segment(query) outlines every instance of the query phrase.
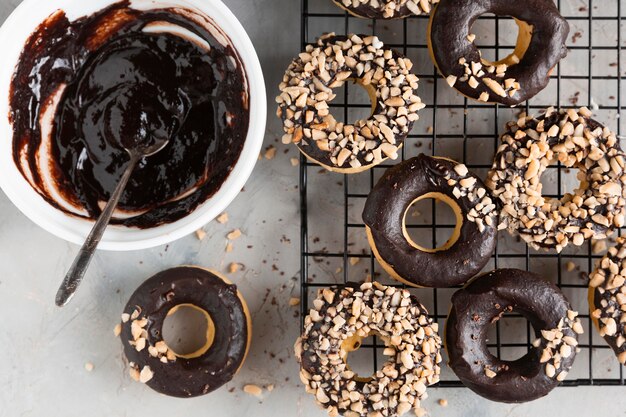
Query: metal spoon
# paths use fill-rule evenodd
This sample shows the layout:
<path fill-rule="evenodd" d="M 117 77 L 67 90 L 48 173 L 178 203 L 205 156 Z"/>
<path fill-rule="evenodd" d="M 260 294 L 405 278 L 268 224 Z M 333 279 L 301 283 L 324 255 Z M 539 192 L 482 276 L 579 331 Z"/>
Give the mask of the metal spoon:
<path fill-rule="evenodd" d="M 97 247 L 111 218 L 130 177 L 140 160 L 146 157 L 154 155 L 160 151 L 169 143 L 169 139 L 152 138 L 152 143 L 147 145 L 135 143 L 133 148 L 124 148 L 131 158 L 126 169 L 110 198 L 91 231 L 66 275 L 57 293 L 55 302 L 57 306 L 61 307 L 66 305 L 70 301 L 81 282 L 90 263 Z"/>

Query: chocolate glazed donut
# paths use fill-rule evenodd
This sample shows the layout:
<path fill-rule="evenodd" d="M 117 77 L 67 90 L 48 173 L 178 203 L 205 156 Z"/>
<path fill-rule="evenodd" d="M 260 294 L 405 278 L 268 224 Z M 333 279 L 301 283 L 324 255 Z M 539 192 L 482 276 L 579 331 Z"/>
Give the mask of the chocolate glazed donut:
<path fill-rule="evenodd" d="M 516 105 L 534 96 L 548 85 L 550 73 L 556 65 L 568 53 L 565 44 L 570 26 L 562 16 L 552 0 L 528 0 L 522 1 L 500 0 L 441 0 L 432 12 L 427 37 L 431 56 L 440 73 L 447 78 L 448 83 L 464 95 L 472 99 L 512 106 Z M 519 34 L 514 52 L 498 62 L 489 62 L 482 59 L 479 49 L 474 43 L 475 36 L 470 33 L 470 29 L 478 17 L 491 12 L 497 16 L 512 16 L 519 27 Z"/>
<path fill-rule="evenodd" d="M 232 379 L 243 363 L 249 347 L 251 336 L 251 324 L 249 312 L 245 301 L 234 285 L 215 272 L 197 267 L 186 266 L 171 269 L 158 273 L 143 283 L 130 298 L 124 310 L 121 336 L 125 354 L 130 364 L 132 376 L 160 393 L 177 397 L 192 397 L 206 394 L 220 387 Z M 195 308 L 205 314 L 207 321 L 207 342 L 199 351 L 184 355 L 173 352 L 165 343 L 162 336 L 163 320 L 182 306 Z"/>
<path fill-rule="evenodd" d="M 453 295 L 451 308 L 446 325 L 445 338 L 450 367 L 464 384 L 478 394 L 490 400 L 509 403 L 530 401 L 545 396 L 565 378 L 575 359 L 578 334 L 583 332 L 576 312 L 571 311 L 569 302 L 555 285 L 530 272 L 513 269 L 499 269 L 478 277 Z M 488 351 L 486 339 L 488 330 L 504 313 L 513 311 L 520 313 L 532 324 L 537 338 L 527 354 L 514 361 L 502 361 Z"/>
<path fill-rule="evenodd" d="M 482 181 L 467 169 L 464 165 L 448 159 L 421 154 L 389 169 L 372 190 L 365 204 L 363 217 L 370 246 L 379 262 L 392 277 L 408 285 L 422 287 L 449 287 L 462 284 L 475 275 L 486 265 L 495 247 L 497 231 L 495 227 L 497 220 L 496 206 L 491 200 Z M 434 249 L 425 248 L 413 242 L 408 234 L 405 223 L 407 211 L 413 203 L 425 198 L 431 198 L 442 201 L 452 208 L 456 216 L 456 226 L 450 239 L 441 247 Z"/>

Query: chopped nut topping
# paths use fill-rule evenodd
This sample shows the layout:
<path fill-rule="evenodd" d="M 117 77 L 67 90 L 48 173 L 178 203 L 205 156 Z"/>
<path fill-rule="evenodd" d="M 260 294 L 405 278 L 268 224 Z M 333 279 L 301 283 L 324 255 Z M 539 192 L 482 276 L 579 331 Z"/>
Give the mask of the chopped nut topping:
<path fill-rule="evenodd" d="M 559 111 L 549 107 L 545 114 L 536 118 L 522 114 L 518 120 L 508 123 L 486 183 L 502 204 L 499 229 L 507 229 L 512 233 L 516 233 L 533 248 L 554 248 L 559 252 L 570 243 L 579 246 L 592 237 L 597 240 L 603 240 L 614 229 L 623 226 L 626 212 L 623 177 L 624 155 L 615 134 L 583 114 L 589 114 L 587 109 Z M 557 160 L 564 166 L 579 169 L 580 186 L 572 193 L 565 194 L 561 200 L 542 197 L 540 177 L 547 167 Z"/>
<path fill-rule="evenodd" d="M 282 119 L 285 133 L 283 143 L 297 143 L 304 152 L 311 146 L 311 152 L 327 154 L 322 158 L 316 158 L 325 165 L 343 168 L 357 168 L 379 164 L 386 158 L 396 159 L 398 149 L 418 118 L 418 111 L 426 106 L 416 94 L 419 78 L 410 72 L 413 65 L 410 60 L 384 47 L 383 43 L 375 36 L 362 36 L 351 34 L 344 37 L 329 34 L 319 38 L 316 44 L 309 45 L 289 67 L 280 85 L 280 94 L 276 100 L 279 105 L 278 114 Z M 370 118 L 357 121 L 351 125 L 337 122 L 330 113 L 328 103 L 334 99 L 333 89 L 340 87 L 349 79 L 354 80 L 366 88 L 374 90 L 378 112 Z M 414 0 L 408 0 L 406 4 L 414 4 Z"/>
<path fill-rule="evenodd" d="M 464 164 L 457 164 L 454 168 L 452 172 L 448 172 L 444 177 L 448 185 L 456 185 L 452 192 L 457 199 L 465 198 L 469 200 L 471 209 L 466 216 L 468 220 L 477 224 L 481 233 L 489 227 L 495 227 L 497 223 L 497 213 L 496 206 L 487 190 L 478 184 L 477 176 L 470 172 Z"/>
<path fill-rule="evenodd" d="M 615 352 L 621 364 L 626 364 L 626 242 L 626 237 L 617 237 L 615 246 L 610 247 L 605 255 L 598 263 L 596 269 L 591 273 L 589 286 L 593 289 L 593 302 L 591 306 L 592 316 L 598 327 L 601 336 L 606 339 Z"/>
<path fill-rule="evenodd" d="M 327 409 L 332 408 L 335 415 L 356 416 L 383 416 L 400 415 L 412 409 L 418 410 L 420 406 L 420 399 L 426 398 L 426 387 L 439 381 L 441 357 L 440 353 L 441 341 L 437 333 L 437 327 L 427 315 L 426 310 L 404 289 L 384 286 L 376 282 L 369 282 L 356 286 L 321 290 L 305 320 L 304 332 L 295 345 L 296 357 L 301 365 L 300 377 L 306 388 Z M 385 342 L 388 360 L 375 374 L 372 380 L 356 387 L 355 375 L 346 364 L 347 352 L 342 348 L 345 340 L 352 337 L 364 338 L 374 333 Z"/>
<path fill-rule="evenodd" d="M 365 6 L 369 12 L 368 17 L 373 11 L 382 14 L 382 18 L 388 19 L 405 17 L 414 14 L 414 15 L 429 14 L 433 5 L 439 2 L 439 0 L 333 0 L 337 3 L 349 10 L 353 10 L 358 14 L 358 8 Z"/>
<path fill-rule="evenodd" d="M 152 379 L 154 374 L 153 373 L 150 367 L 151 366 L 145 365 L 142 369 L 139 375 L 139 382 L 144 383 L 148 382 Z"/>
<path fill-rule="evenodd" d="M 562 318 L 554 329 L 542 329 L 540 338 L 533 342 L 533 346 L 541 351 L 540 363 L 544 364 L 545 374 L 550 378 L 555 378 L 559 381 L 564 380 L 571 365 L 578 341 L 577 336 L 582 333 L 582 326 L 577 312 L 568 309 L 566 316 Z M 567 363 L 563 360 L 571 358 Z"/>
<path fill-rule="evenodd" d="M 468 61 L 464 56 L 458 60 L 460 68 L 457 74 L 451 74 L 446 77 L 446 81 L 453 88 L 458 81 L 466 83 L 473 89 L 477 91 L 478 97 L 474 96 L 473 98 L 484 102 L 489 102 L 493 93 L 496 96 L 505 98 L 514 96 L 521 87 L 515 78 L 505 78 L 507 68 L 507 64 L 501 64 L 496 66 L 475 61 Z M 470 43 L 473 43 L 476 35 L 470 34 L 466 37 Z M 490 101 L 499 101 L 496 98 Z"/>
<path fill-rule="evenodd" d="M 150 341 L 147 329 L 148 321 L 145 317 L 140 317 L 140 311 L 136 309 L 130 317 L 136 317 L 130 321 L 130 324 L 125 323 L 123 324 L 127 326 L 130 325 L 132 338 L 128 343 L 135 348 L 137 352 L 141 352 L 146 351 L 148 356 L 160 359 L 164 363 L 172 362 L 176 361 L 176 356 L 173 351 L 170 350 L 164 341 L 157 341 L 153 346 Z M 131 377 L 138 376 L 139 368 L 132 363 L 130 372 Z M 135 367 L 137 371 L 137 375 L 134 374 L 133 367 Z M 148 372 L 151 372 L 149 367 L 147 367 L 146 376 Z M 140 371 L 143 373 L 146 367 Z M 150 378 L 152 377 L 150 373 Z"/>

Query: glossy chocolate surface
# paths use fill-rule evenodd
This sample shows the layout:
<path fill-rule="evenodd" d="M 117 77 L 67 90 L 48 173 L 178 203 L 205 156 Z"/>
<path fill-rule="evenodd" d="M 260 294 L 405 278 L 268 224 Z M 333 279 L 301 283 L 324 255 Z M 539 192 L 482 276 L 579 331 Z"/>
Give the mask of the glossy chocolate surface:
<path fill-rule="evenodd" d="M 220 387 L 232 379 L 245 358 L 248 342 L 249 329 L 245 308 L 238 294 L 236 286 L 225 282 L 218 276 L 204 269 L 193 267 L 178 267 L 158 273 L 143 283 L 130 298 L 124 310 L 129 316 L 136 310 L 140 311 L 139 318 L 147 318 L 148 343 L 153 346 L 162 339 L 162 329 L 165 318 L 171 309 L 182 304 L 191 304 L 208 312 L 215 326 L 215 336 L 212 344 L 206 352 L 195 358 L 186 358 L 178 357 L 175 362 L 163 363 L 157 358 L 150 356 L 147 348 L 139 352 L 129 342 L 133 339 L 130 320 L 122 326 L 121 338 L 128 361 L 133 362 L 141 369 L 147 364 L 155 375 L 146 384 L 153 389 L 167 395 L 179 397 L 191 397 L 206 394 Z"/>
<path fill-rule="evenodd" d="M 42 197 L 60 209 L 92 219 L 99 215 L 101 205 L 107 201 L 127 165 L 129 158 L 124 148 L 135 143 L 146 143 L 158 138 L 170 138 L 170 143 L 156 155 L 144 158 L 134 172 L 122 197 L 114 223 L 145 228 L 175 221 L 189 213 L 215 193 L 226 179 L 239 158 L 247 133 L 249 121 L 247 84 L 242 63 L 236 52 L 208 27 L 187 16 L 181 9 L 160 9 L 141 11 L 130 8 L 127 2 L 120 2 L 89 16 L 70 22 L 62 10 L 51 16 L 33 33 L 25 46 L 12 82 L 10 116 L 13 126 L 13 158 L 20 171 Z M 49 176 L 66 204 L 61 204 L 47 182 Z M 43 148 L 49 151 L 49 158 L 39 160 Z M 51 114 L 51 127 L 40 122 Z"/>
<path fill-rule="evenodd" d="M 454 167 L 458 164 L 450 160 L 430 157 L 422 154 L 387 170 L 368 196 L 363 213 L 363 221 L 371 230 L 373 239 L 379 254 L 403 279 L 417 286 L 430 287 L 449 287 L 463 283 L 481 271 L 488 261 L 495 247 L 497 231 L 494 227 L 487 227 L 482 233 L 476 223 L 467 220 L 467 214 L 474 205 L 466 198 L 457 199 L 453 193 L 454 187 L 449 185 L 445 175 L 455 175 Z M 415 199 L 429 193 L 442 193 L 457 203 L 463 215 L 463 219 L 458 240 L 450 248 L 431 253 L 418 250 L 409 243 L 404 235 L 402 226 L 405 213 Z M 485 187 L 477 176 L 476 186 Z"/>
<path fill-rule="evenodd" d="M 451 308 L 446 325 L 445 344 L 448 354 L 450 367 L 465 385 L 480 395 L 493 401 L 508 402 L 521 402 L 530 401 L 546 395 L 560 383 L 556 379 L 548 377 L 540 360 L 544 342 L 538 347 L 532 347 L 526 355 L 514 361 L 502 361 L 489 352 L 486 339 L 488 330 L 504 313 L 512 311 L 523 315 L 533 327 L 535 337 L 541 338 L 541 331 L 557 328 L 558 323 L 567 315 L 570 305 L 558 287 L 535 274 L 517 269 L 499 269 L 478 277 L 453 295 Z M 561 365 L 569 370 L 574 360 L 575 352 L 567 358 L 562 359 Z M 485 373 L 486 366 L 498 373 L 495 377 L 489 378 Z M 571 329 L 567 328 L 562 332 L 567 336 L 578 337 Z"/>
<path fill-rule="evenodd" d="M 552 0 L 528 0 L 522 1 L 500 0 L 441 0 L 431 15 L 430 32 L 429 36 L 433 57 L 440 72 L 445 77 L 452 75 L 459 77 L 464 76 L 464 67 L 458 63 L 462 56 L 469 62 L 481 62 L 480 52 L 476 45 L 467 38 L 476 19 L 482 15 L 489 13 L 503 17 L 509 16 L 532 25 L 533 31 L 529 46 L 519 63 L 508 67 L 505 78 L 514 78 L 522 88 L 512 96 L 500 97 L 484 84 L 480 83 L 475 89 L 467 83 L 457 81 L 454 87 L 464 95 L 477 99 L 483 91 L 489 94 L 489 102 L 497 102 L 509 106 L 513 106 L 529 99 L 545 88 L 549 81 L 550 72 L 562 58 L 567 55 L 566 41 L 569 31 L 569 26 Z M 496 77 L 489 74 L 485 77 Z"/>

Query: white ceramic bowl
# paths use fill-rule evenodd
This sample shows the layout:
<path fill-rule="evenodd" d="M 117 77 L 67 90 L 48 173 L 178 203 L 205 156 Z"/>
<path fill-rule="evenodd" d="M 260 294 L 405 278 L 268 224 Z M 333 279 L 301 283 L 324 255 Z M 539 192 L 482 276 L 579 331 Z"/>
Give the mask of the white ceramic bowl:
<path fill-rule="evenodd" d="M 167 243 L 193 232 L 212 220 L 228 206 L 241 190 L 255 166 L 263 141 L 267 111 L 265 87 L 261 67 L 253 46 L 243 27 L 229 9 L 219 0 L 133 0 L 130 7 L 146 9 L 180 6 L 208 15 L 228 36 L 244 63 L 250 89 L 250 122 L 248 134 L 241 155 L 233 170 L 216 194 L 187 216 L 175 222 L 148 229 L 138 229 L 112 225 L 106 232 L 100 245 L 99 249 L 120 251 L 143 249 Z M 0 116 L 0 186 L 9 198 L 27 217 L 46 230 L 65 240 L 81 245 L 94 223 L 86 220 L 70 216 L 48 204 L 26 181 L 16 167 L 12 157 L 12 128 L 8 120 L 10 83 L 23 46 L 30 35 L 40 23 L 58 9 L 62 9 L 71 20 L 94 13 L 118 0 L 24 0 L 0 28 Z"/>

